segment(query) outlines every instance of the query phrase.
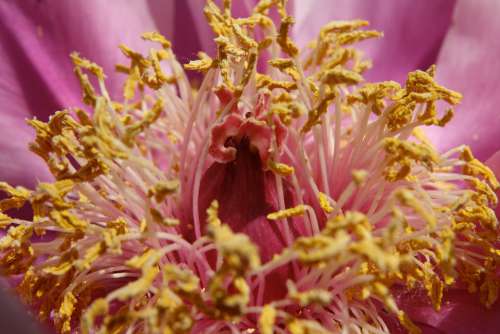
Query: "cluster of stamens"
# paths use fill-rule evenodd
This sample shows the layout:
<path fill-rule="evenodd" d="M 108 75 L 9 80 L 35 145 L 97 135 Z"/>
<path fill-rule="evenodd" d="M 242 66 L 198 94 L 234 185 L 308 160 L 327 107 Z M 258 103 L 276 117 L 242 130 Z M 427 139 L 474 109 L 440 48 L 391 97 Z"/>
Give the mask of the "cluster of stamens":
<path fill-rule="evenodd" d="M 121 102 L 112 100 L 105 87 L 103 69 L 75 53 L 72 57 L 90 114 L 78 108 L 56 112 L 47 123 L 36 120 L 28 121 L 38 134 L 30 149 L 44 159 L 56 180 L 38 185 L 35 191 L 0 183 L 7 198 L 0 201 L 0 225 L 8 230 L 0 242 L 2 274 L 11 277 L 21 298 L 33 308 L 40 319 L 53 324 L 59 332 L 104 333 L 387 333 L 386 317 L 395 317 L 411 333 L 419 333 L 419 329 L 398 305 L 393 289 L 423 290 L 437 312 L 447 291 L 462 282 L 489 307 L 496 301 L 500 284 L 496 273 L 500 257 L 498 223 L 492 208 L 498 205 L 494 190 L 500 187 L 492 172 L 463 145 L 440 155 L 425 136 L 421 126 L 445 126 L 454 112 L 437 110 L 439 100 L 453 106 L 460 102 L 461 95 L 434 82 L 435 67 L 410 73 L 404 87 L 395 82 L 364 83 L 363 74 L 371 65 L 352 44 L 381 36 L 380 32 L 364 30 L 365 20 L 333 22 L 322 28 L 317 39 L 300 51 L 288 34 L 295 20 L 287 14 L 285 0 L 261 0 L 248 18 L 233 18 L 228 0 L 221 9 L 209 0 L 204 12 L 214 33 L 218 52 L 213 58 L 204 53 L 183 68 L 203 73 L 201 86 L 192 88 L 168 41 L 158 33 L 144 33 L 143 38 L 160 46 L 143 55 L 123 45 L 119 48 L 131 63 L 116 68 L 127 76 Z M 206 189 L 201 186 L 205 171 L 215 164 L 232 164 L 242 153 L 257 157 L 266 188 L 273 189 L 275 210 L 266 213 L 263 222 L 275 226 L 284 243 L 267 259 L 260 255 L 267 243 L 235 230 L 218 213 L 227 204 L 213 197 L 207 207 L 200 199 Z M 10 218 L 9 211 L 31 204 L 33 220 Z M 274 272 L 286 278 L 281 283 L 270 279 Z M 98 79 L 98 90 L 90 83 L 89 73 Z M 283 294 L 268 291 L 282 284 Z M 270 11 L 276 12 L 280 22 L 271 20 Z"/>

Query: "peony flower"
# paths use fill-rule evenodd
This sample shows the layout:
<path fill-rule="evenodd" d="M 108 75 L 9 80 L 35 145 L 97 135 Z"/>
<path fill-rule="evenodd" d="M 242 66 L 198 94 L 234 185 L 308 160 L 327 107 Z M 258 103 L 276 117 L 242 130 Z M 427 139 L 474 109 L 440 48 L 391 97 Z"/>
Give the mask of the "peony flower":
<path fill-rule="evenodd" d="M 337 21 L 316 28 L 327 12 L 308 11 L 301 2 L 294 3 L 297 23 L 282 1 L 261 1 L 253 8 L 238 2 L 230 12 L 230 0 L 219 6 L 209 1 L 204 11 L 215 38 L 199 27 L 204 52 L 193 62 L 178 62 L 170 41 L 155 31 L 142 34 L 146 47 L 119 46 L 127 61 L 120 60 L 115 69 L 125 77 L 122 87 L 115 76 L 105 79 L 116 58 L 105 52 L 95 54 L 106 70 L 75 52 L 71 55 L 86 107 L 79 103 L 73 88 L 64 68 L 53 55 L 66 48 L 100 50 L 100 44 L 66 45 L 67 39 L 43 41 L 44 29 L 53 19 L 44 15 L 37 36 L 27 33 L 41 5 L 1 3 L 2 37 L 25 52 L 22 59 L 11 56 L 19 51 L 6 49 L 7 71 L 17 70 L 16 76 L 44 78 L 35 95 L 10 101 L 7 107 L 19 112 L 57 107 L 62 101 L 76 106 L 54 113 L 48 121 L 29 120 L 37 135 L 30 147 L 49 168 L 33 168 L 34 175 L 43 180 L 32 189 L 0 183 L 7 198 L 0 202 L 0 221 L 8 230 L 0 242 L 2 269 L 24 301 L 33 308 L 37 316 L 60 332 L 232 333 L 421 332 L 486 332 L 495 325 L 473 329 L 463 320 L 474 315 L 485 320 L 493 311 L 481 311 L 467 291 L 488 308 L 498 309 L 498 223 L 494 212 L 498 182 L 491 170 L 475 158 L 466 141 L 484 158 L 499 148 L 492 140 L 497 120 L 474 122 L 458 113 L 458 123 L 450 122 L 463 96 L 441 84 L 456 73 L 439 74 L 431 64 L 447 24 L 430 27 L 432 43 L 425 49 L 403 55 L 407 66 L 426 69 L 412 71 L 402 80 L 402 66 L 391 67 L 376 54 L 382 69 L 365 75 L 371 64 L 354 45 L 364 40 L 382 37 L 380 32 L 368 29 L 366 20 Z M 19 142 L 5 144 L 17 164 L 38 166 L 17 145 L 29 136 L 9 109 L 2 119 L 8 131 L 23 131 Z M 438 61 L 469 69 L 471 62 L 446 55 L 462 37 L 459 24 L 449 32 Z M 126 16 L 131 31 L 158 27 L 138 4 Z M 467 12 L 485 10 L 459 1 L 454 15 L 458 23 L 468 20 Z M 5 164 L 11 183 L 34 184 L 12 164 Z M 18 209 L 29 203 L 33 211 L 33 219 L 11 218 L 9 209 Z M 106 11 L 85 17 L 101 25 L 83 25 L 102 33 Z M 63 4 L 52 16 L 82 9 Z M 385 74 L 402 81 L 368 82 Z M 488 119 L 488 112 L 477 110 L 475 119 Z M 23 92 L 20 79 L 7 86 Z M 201 24 L 200 11 L 193 10 L 194 23 Z M 476 44 L 489 41 L 483 29 Z M 491 167 L 498 168 L 498 154 L 491 159 Z M 434 6 L 452 7 L 453 2 L 444 2 Z M 469 98 L 462 107 L 476 107 Z M 466 132 L 462 124 L 474 123 Z M 191 82 L 184 69 L 193 72 Z M 299 44 L 291 36 L 294 28 Z"/>

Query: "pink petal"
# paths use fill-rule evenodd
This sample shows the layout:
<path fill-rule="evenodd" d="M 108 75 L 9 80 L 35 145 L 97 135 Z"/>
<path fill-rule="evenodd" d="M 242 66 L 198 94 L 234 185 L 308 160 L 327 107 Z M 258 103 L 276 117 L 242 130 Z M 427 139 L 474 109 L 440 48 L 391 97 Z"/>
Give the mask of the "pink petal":
<path fill-rule="evenodd" d="M 147 51 L 148 46 L 140 40 L 140 36 L 144 31 L 158 30 L 150 10 L 160 11 L 155 6 L 150 7 L 147 2 L 127 2 L 126 6 L 121 2 L 92 0 L 64 1 L 45 1 L 27 0 L 29 1 L 2 2 L 0 9 L 0 16 L 5 27 L 32 65 L 43 78 L 45 83 L 59 98 L 63 105 L 74 104 L 79 100 L 67 99 L 72 94 L 79 93 L 77 82 L 72 72 L 72 65 L 68 56 L 73 51 L 78 51 L 84 56 L 103 66 L 109 78 L 109 84 L 111 92 L 118 92 L 122 80 L 114 74 L 114 65 L 125 60 L 117 47 L 121 42 L 141 51 Z M 162 14 L 164 22 L 172 22 L 173 12 L 167 10 Z"/>
<path fill-rule="evenodd" d="M 0 127 L 2 135 L 0 142 L 0 181 L 6 181 L 15 185 L 34 186 L 38 180 L 46 180 L 50 179 L 49 173 L 42 160 L 33 153 L 28 150 L 28 143 L 34 139 L 34 131 L 26 125 L 25 118 L 32 118 L 31 110 L 55 110 L 58 106 L 54 101 L 54 97 L 22 53 L 18 53 L 17 45 L 5 31 L 2 21 L 0 19 L 0 41 L 12 47 L 0 48 L 0 98 Z M 14 62 L 25 62 L 24 66 L 15 67 Z M 33 90 L 31 95 L 27 96 L 29 90 Z"/>
<path fill-rule="evenodd" d="M 102 65 L 108 74 L 108 84 L 112 93 L 119 94 L 122 78 L 118 78 L 114 73 L 114 63 L 124 60 L 117 47 L 120 41 L 145 52 L 147 45 L 140 40 L 141 32 L 157 29 L 150 11 L 158 12 L 162 9 L 144 2 L 131 2 L 124 6 L 122 2 L 105 2 L 96 0 L 60 1 L 4 1 L 0 2 L 0 82 L 0 102 L 2 106 L 0 121 L 3 131 L 3 139 L 0 145 L 0 178 L 9 182 L 33 185 L 37 179 L 47 180 L 48 174 L 38 158 L 27 150 L 27 144 L 34 138 L 33 133 L 23 120 L 35 116 L 45 121 L 53 112 L 66 106 L 79 105 L 81 93 L 78 83 L 73 73 L 69 55 L 74 50 Z M 165 22 L 172 22 L 173 10 L 168 10 L 163 13 Z"/>
<path fill-rule="evenodd" d="M 9 333 L 14 334 L 44 333 L 49 333 L 49 331 L 41 327 L 28 313 L 24 306 L 12 295 L 2 287 L 0 289 L 0 329 L 4 330 Z"/>
<path fill-rule="evenodd" d="M 486 165 L 494 172 L 498 180 L 500 180 L 500 151 L 498 151 L 486 161 Z M 498 204 L 496 210 L 496 214 L 498 219 L 500 220 L 500 204 Z M 500 190 L 499 188 L 496 192 L 498 198 L 500 198 Z"/>
<path fill-rule="evenodd" d="M 405 296 L 401 296 L 400 307 L 406 311 L 410 318 L 422 328 L 424 334 L 439 333 L 470 334 L 493 334 L 498 333 L 498 329 L 500 325 L 500 319 L 498 315 L 500 311 L 500 303 L 498 302 L 488 309 L 479 303 L 479 297 L 475 294 L 471 294 L 464 290 L 450 289 L 445 294 L 441 310 L 437 312 L 429 305 L 427 297 L 424 292 L 420 293 L 410 292 Z"/>
<path fill-rule="evenodd" d="M 439 137 L 440 148 L 448 148 L 465 143 L 471 146 L 475 154 L 481 159 L 485 159 L 495 152 L 500 149 L 500 115 L 498 108 L 500 101 L 499 87 L 500 83 L 500 63 L 497 58 L 500 51 L 500 22 L 497 17 L 500 12 L 500 2 L 496 0 L 470 1 L 458 0 L 454 15 L 453 22 L 438 59 L 438 81 L 464 94 L 463 102 L 457 109 L 456 115 L 446 128 L 446 136 Z M 437 130 L 431 134 L 437 136 Z"/>
<path fill-rule="evenodd" d="M 28 143 L 32 141 L 34 137 L 34 131 L 27 126 L 22 119 L 17 119 L 4 114 L 0 114 L 0 128 L 2 132 L 2 140 L 0 140 L 0 180 L 9 182 L 14 185 L 21 185 L 29 187 L 34 187 L 38 181 L 46 181 L 51 179 L 50 173 L 43 160 L 33 153 L 28 150 Z"/>
<path fill-rule="evenodd" d="M 201 51 L 208 52 L 212 54 L 215 50 L 213 41 L 214 37 L 213 33 L 204 16 L 204 8 L 207 2 L 206 0 L 187 0 L 191 13 L 196 31 L 197 32 L 201 47 Z M 233 1 L 232 8 L 232 13 L 234 17 L 241 17 L 248 16 L 251 12 L 258 0 L 239 0 Z M 214 2 L 222 9 L 222 0 L 215 0 Z"/>
<path fill-rule="evenodd" d="M 300 44 L 304 45 L 309 41 L 317 36 L 321 26 L 332 20 L 365 19 L 370 21 L 370 28 L 384 32 L 383 39 L 376 41 L 369 41 L 362 44 L 363 48 L 374 61 L 374 66 L 365 76 L 370 80 L 391 80 L 404 81 L 406 73 L 418 68 L 423 69 L 434 63 L 441 44 L 449 25 L 455 0 L 433 1 L 366 0 L 310 0 L 306 1 L 294 1 L 294 8 L 297 22 L 294 28 L 294 33 Z"/>

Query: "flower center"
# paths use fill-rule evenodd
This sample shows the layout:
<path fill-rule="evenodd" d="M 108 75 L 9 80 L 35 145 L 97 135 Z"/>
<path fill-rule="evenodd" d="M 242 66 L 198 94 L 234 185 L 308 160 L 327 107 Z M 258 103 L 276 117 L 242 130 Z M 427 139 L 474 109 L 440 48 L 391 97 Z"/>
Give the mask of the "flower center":
<path fill-rule="evenodd" d="M 22 281 L 17 288 L 24 299 L 63 333 L 71 333 L 73 324 L 82 322 L 82 332 L 209 333 L 232 332 L 290 333 L 329 332 L 384 333 L 388 330 L 381 314 L 391 313 L 411 334 L 420 332 L 398 304 L 396 289 L 424 291 L 433 307 L 439 311 L 445 292 L 463 281 L 490 307 L 498 295 L 498 222 L 491 208 L 498 203 L 494 190 L 500 187 L 493 174 L 464 145 L 439 155 L 418 129 L 423 126 L 445 126 L 454 112 L 437 110 L 441 99 L 454 107 L 462 97 L 435 82 L 435 67 L 410 73 L 404 86 L 394 82 L 363 83 L 363 73 L 370 65 L 351 44 L 382 34 L 362 29 L 366 21 L 333 22 L 325 26 L 308 48 L 300 51 L 288 34 L 294 20 L 287 13 L 284 0 L 261 0 L 248 18 L 232 18 L 230 0 L 224 0 L 222 9 L 209 0 L 204 12 L 216 36 L 217 54 L 214 59 L 203 53 L 184 68 L 205 73 L 199 90 L 192 90 L 166 39 L 158 33 L 145 33 L 142 38 L 160 45 L 146 56 L 121 45 L 131 64 L 116 67 L 127 75 L 122 102 L 112 101 L 106 90 L 102 68 L 74 53 L 72 57 L 84 92 L 84 102 L 93 109 L 92 117 L 79 109 L 55 113 L 48 123 L 30 120 L 38 135 L 30 148 L 45 160 L 57 181 L 39 184 L 35 191 L 0 183 L 0 190 L 9 196 L 0 201 L 0 226 L 12 225 L 0 242 L 2 272 Z M 13 219 L 4 212 L 26 203 L 33 205 L 33 221 Z M 274 5 L 279 17 L 279 27 L 268 13 Z M 87 73 L 97 76 L 100 94 L 92 85 Z M 269 60 L 265 74 L 257 60 Z M 169 62 L 171 73 L 167 75 L 161 62 Z M 54 237 L 48 240 L 37 238 L 45 233 Z"/>
<path fill-rule="evenodd" d="M 274 177 L 271 172 L 263 170 L 262 162 L 258 152 L 252 151 L 250 147 L 250 141 L 244 137 L 239 143 L 235 145 L 236 152 L 234 160 L 225 163 L 215 162 L 207 169 L 201 181 L 200 206 L 200 214 L 206 211 L 212 201 L 216 200 L 220 203 L 219 215 L 220 219 L 225 222 L 235 231 L 247 234 L 259 247 L 263 260 L 268 260 L 282 249 L 285 244 L 280 230 L 277 224 L 271 221 L 267 220 L 266 216 L 272 212 L 278 210 Z M 291 193 L 287 190 L 287 199 L 288 205 L 292 203 Z"/>

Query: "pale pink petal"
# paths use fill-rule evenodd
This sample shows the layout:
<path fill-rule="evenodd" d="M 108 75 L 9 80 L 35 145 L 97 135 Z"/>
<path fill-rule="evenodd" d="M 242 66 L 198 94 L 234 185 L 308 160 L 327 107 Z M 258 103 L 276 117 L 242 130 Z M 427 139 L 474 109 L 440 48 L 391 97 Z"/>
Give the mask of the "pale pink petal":
<path fill-rule="evenodd" d="M 499 60 L 500 44 L 500 21 L 498 17 L 500 10 L 500 1 L 495 0 L 467 1 L 458 0 L 454 15 L 453 22 L 438 59 L 438 81 L 464 94 L 464 98 L 462 103 L 457 109 L 456 115 L 446 128 L 444 135 L 439 135 L 437 131 L 431 132 L 432 136 L 440 136 L 438 142 L 441 148 L 448 148 L 466 143 L 471 146 L 475 154 L 481 159 L 485 159 L 495 152 L 500 149 L 500 113 L 498 109 L 500 102 L 500 64 Z"/>
<path fill-rule="evenodd" d="M 306 1 L 294 1 L 294 8 L 297 21 L 293 31 L 300 44 L 305 46 L 307 42 L 316 37 L 321 26 L 332 20 L 365 19 L 371 22 L 370 28 L 384 32 L 384 36 L 382 40 L 365 42 L 360 45 L 374 61 L 374 68 L 367 73 L 366 77 L 371 80 L 391 80 L 404 81 L 407 72 L 420 68 L 425 68 L 434 63 L 444 36 L 450 23 L 451 15 L 455 0 L 431 1 L 369 0 L 310 0 Z"/>

